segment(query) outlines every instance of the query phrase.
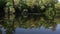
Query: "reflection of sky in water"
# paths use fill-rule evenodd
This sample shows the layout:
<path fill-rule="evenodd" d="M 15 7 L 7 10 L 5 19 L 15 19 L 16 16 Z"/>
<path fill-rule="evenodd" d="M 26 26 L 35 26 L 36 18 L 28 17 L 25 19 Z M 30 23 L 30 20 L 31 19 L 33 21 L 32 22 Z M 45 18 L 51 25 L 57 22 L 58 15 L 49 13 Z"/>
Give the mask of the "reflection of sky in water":
<path fill-rule="evenodd" d="M 4 28 L 0 29 L 2 30 L 2 34 L 5 34 L 5 29 Z"/>
<path fill-rule="evenodd" d="M 15 33 L 16 34 L 60 34 L 60 24 L 58 24 L 56 28 L 56 31 L 52 31 L 51 29 L 46 29 L 43 27 L 35 29 L 34 28 L 30 29 L 26 29 L 20 28 L 16 28 Z M 5 34 L 4 30 L 5 31 L 2 27 L 1 31 L 2 29 L 2 34 Z"/>
<path fill-rule="evenodd" d="M 56 29 L 60 30 L 60 24 L 58 24 L 56 28 Z"/>

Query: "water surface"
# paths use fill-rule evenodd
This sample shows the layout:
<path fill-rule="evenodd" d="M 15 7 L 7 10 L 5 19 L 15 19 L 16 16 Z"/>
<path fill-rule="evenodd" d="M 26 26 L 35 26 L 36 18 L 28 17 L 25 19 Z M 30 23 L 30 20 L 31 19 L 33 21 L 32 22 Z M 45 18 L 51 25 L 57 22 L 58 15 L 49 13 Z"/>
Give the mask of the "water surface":
<path fill-rule="evenodd" d="M 60 34 L 60 22 L 58 22 L 59 19 L 58 18 L 47 20 L 49 19 L 44 19 L 44 17 L 40 17 L 36 16 L 38 17 L 32 16 L 34 17 L 30 16 L 31 17 L 24 16 L 26 17 L 20 17 L 7 19 L 1 19 L 0 26 L 0 34 Z"/>

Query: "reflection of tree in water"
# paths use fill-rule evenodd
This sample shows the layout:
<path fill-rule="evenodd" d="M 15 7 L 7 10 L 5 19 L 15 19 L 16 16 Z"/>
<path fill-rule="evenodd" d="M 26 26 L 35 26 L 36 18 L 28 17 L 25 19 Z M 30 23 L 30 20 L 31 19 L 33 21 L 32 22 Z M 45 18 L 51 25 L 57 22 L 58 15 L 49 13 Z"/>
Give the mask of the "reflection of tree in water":
<path fill-rule="evenodd" d="M 0 23 L 6 30 L 6 34 L 14 34 L 12 33 L 16 31 L 14 30 L 18 27 L 23 28 L 40 28 L 41 26 L 45 26 L 44 27 L 49 29 L 50 28 L 53 30 L 55 30 L 56 25 L 57 25 L 54 21 L 53 19 L 52 21 L 52 19 L 47 22 L 48 19 L 47 18 L 44 14 L 42 15 L 35 15 L 33 14 L 29 15 L 27 17 L 18 15 L 13 16 L 15 15 L 9 15 L 9 19 L 7 16 L 8 19 L 5 19 L 4 16 L 0 16 L 4 18 L 0 19 Z M 3 13 L 3 15 L 4 15 L 4 14 Z"/>
<path fill-rule="evenodd" d="M 14 30 L 15 30 L 14 26 L 14 22 L 12 21 L 13 19 L 12 20 L 3 18 L 4 19 L 0 19 L 0 25 L 1 29 L 3 26 L 5 30 L 6 29 L 5 33 L 6 31 L 6 34 L 13 34 Z"/>
<path fill-rule="evenodd" d="M 47 22 L 45 21 L 47 20 L 43 20 L 45 19 L 38 17 L 40 16 L 33 15 L 32 16 L 24 17 L 20 16 L 18 19 L 17 17 L 12 19 L 13 20 L 7 19 L 2 19 L 1 18 L 0 23 L 6 30 L 6 34 L 13 34 L 14 33 L 16 28 L 18 27 L 23 28 L 30 28 L 28 29 L 33 28 L 41 28 L 39 27 L 44 26 L 46 28 L 50 29 L 55 30 L 57 23 L 53 21 Z"/>
<path fill-rule="evenodd" d="M 47 28 L 52 28 L 53 30 L 54 26 L 55 28 L 57 24 L 53 21 L 50 20 L 49 22 L 45 22 L 47 21 L 45 20 L 42 18 L 43 19 L 37 18 L 40 16 L 35 17 L 37 16 L 30 16 L 32 17 L 21 18 L 21 16 L 19 20 L 19 17 L 16 21 L 20 24 L 19 26 L 23 28 L 37 28 L 41 26 L 43 26 Z M 30 19 L 29 20 L 29 18 L 30 18 Z"/>

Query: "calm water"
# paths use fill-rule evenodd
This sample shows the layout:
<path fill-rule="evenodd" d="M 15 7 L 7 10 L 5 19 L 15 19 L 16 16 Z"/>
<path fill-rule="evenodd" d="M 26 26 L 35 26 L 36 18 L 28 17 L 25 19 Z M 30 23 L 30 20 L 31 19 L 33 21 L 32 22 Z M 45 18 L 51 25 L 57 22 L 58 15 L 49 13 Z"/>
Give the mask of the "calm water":
<path fill-rule="evenodd" d="M 24 16 L 26 17 L 21 17 L 13 18 L 15 17 L 11 18 L 11 16 L 8 20 L 7 18 L 5 19 L 1 19 L 0 22 L 0 34 L 60 34 L 60 22 L 59 24 L 58 19 L 51 19 L 49 20 L 43 17 L 41 17 L 41 18 L 37 16 L 37 17 L 34 16 L 33 18 L 32 16 L 30 17 Z"/>
<path fill-rule="evenodd" d="M 42 26 L 43 27 L 37 28 L 28 29 L 20 28 L 16 28 L 14 33 L 12 34 L 60 34 L 60 25 L 59 23 L 56 27 L 56 30 L 54 31 L 50 30 L 52 29 L 47 29 Z M 6 34 L 5 29 L 3 28 L 1 28 L 2 32 L 2 34 Z"/>

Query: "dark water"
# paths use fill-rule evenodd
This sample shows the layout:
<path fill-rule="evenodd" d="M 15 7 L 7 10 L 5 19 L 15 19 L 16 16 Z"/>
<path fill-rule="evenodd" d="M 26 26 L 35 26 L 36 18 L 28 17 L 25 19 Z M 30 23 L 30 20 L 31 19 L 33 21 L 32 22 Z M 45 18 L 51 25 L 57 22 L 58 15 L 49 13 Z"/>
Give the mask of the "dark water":
<path fill-rule="evenodd" d="M 49 19 L 45 17 L 35 16 L 37 15 L 33 16 L 27 16 L 29 17 L 26 16 L 22 17 L 24 16 L 17 17 L 11 16 L 10 18 L 6 18 L 0 19 L 0 34 L 60 34 L 60 23 L 57 21 L 60 20 L 56 18 L 52 19 Z"/>

